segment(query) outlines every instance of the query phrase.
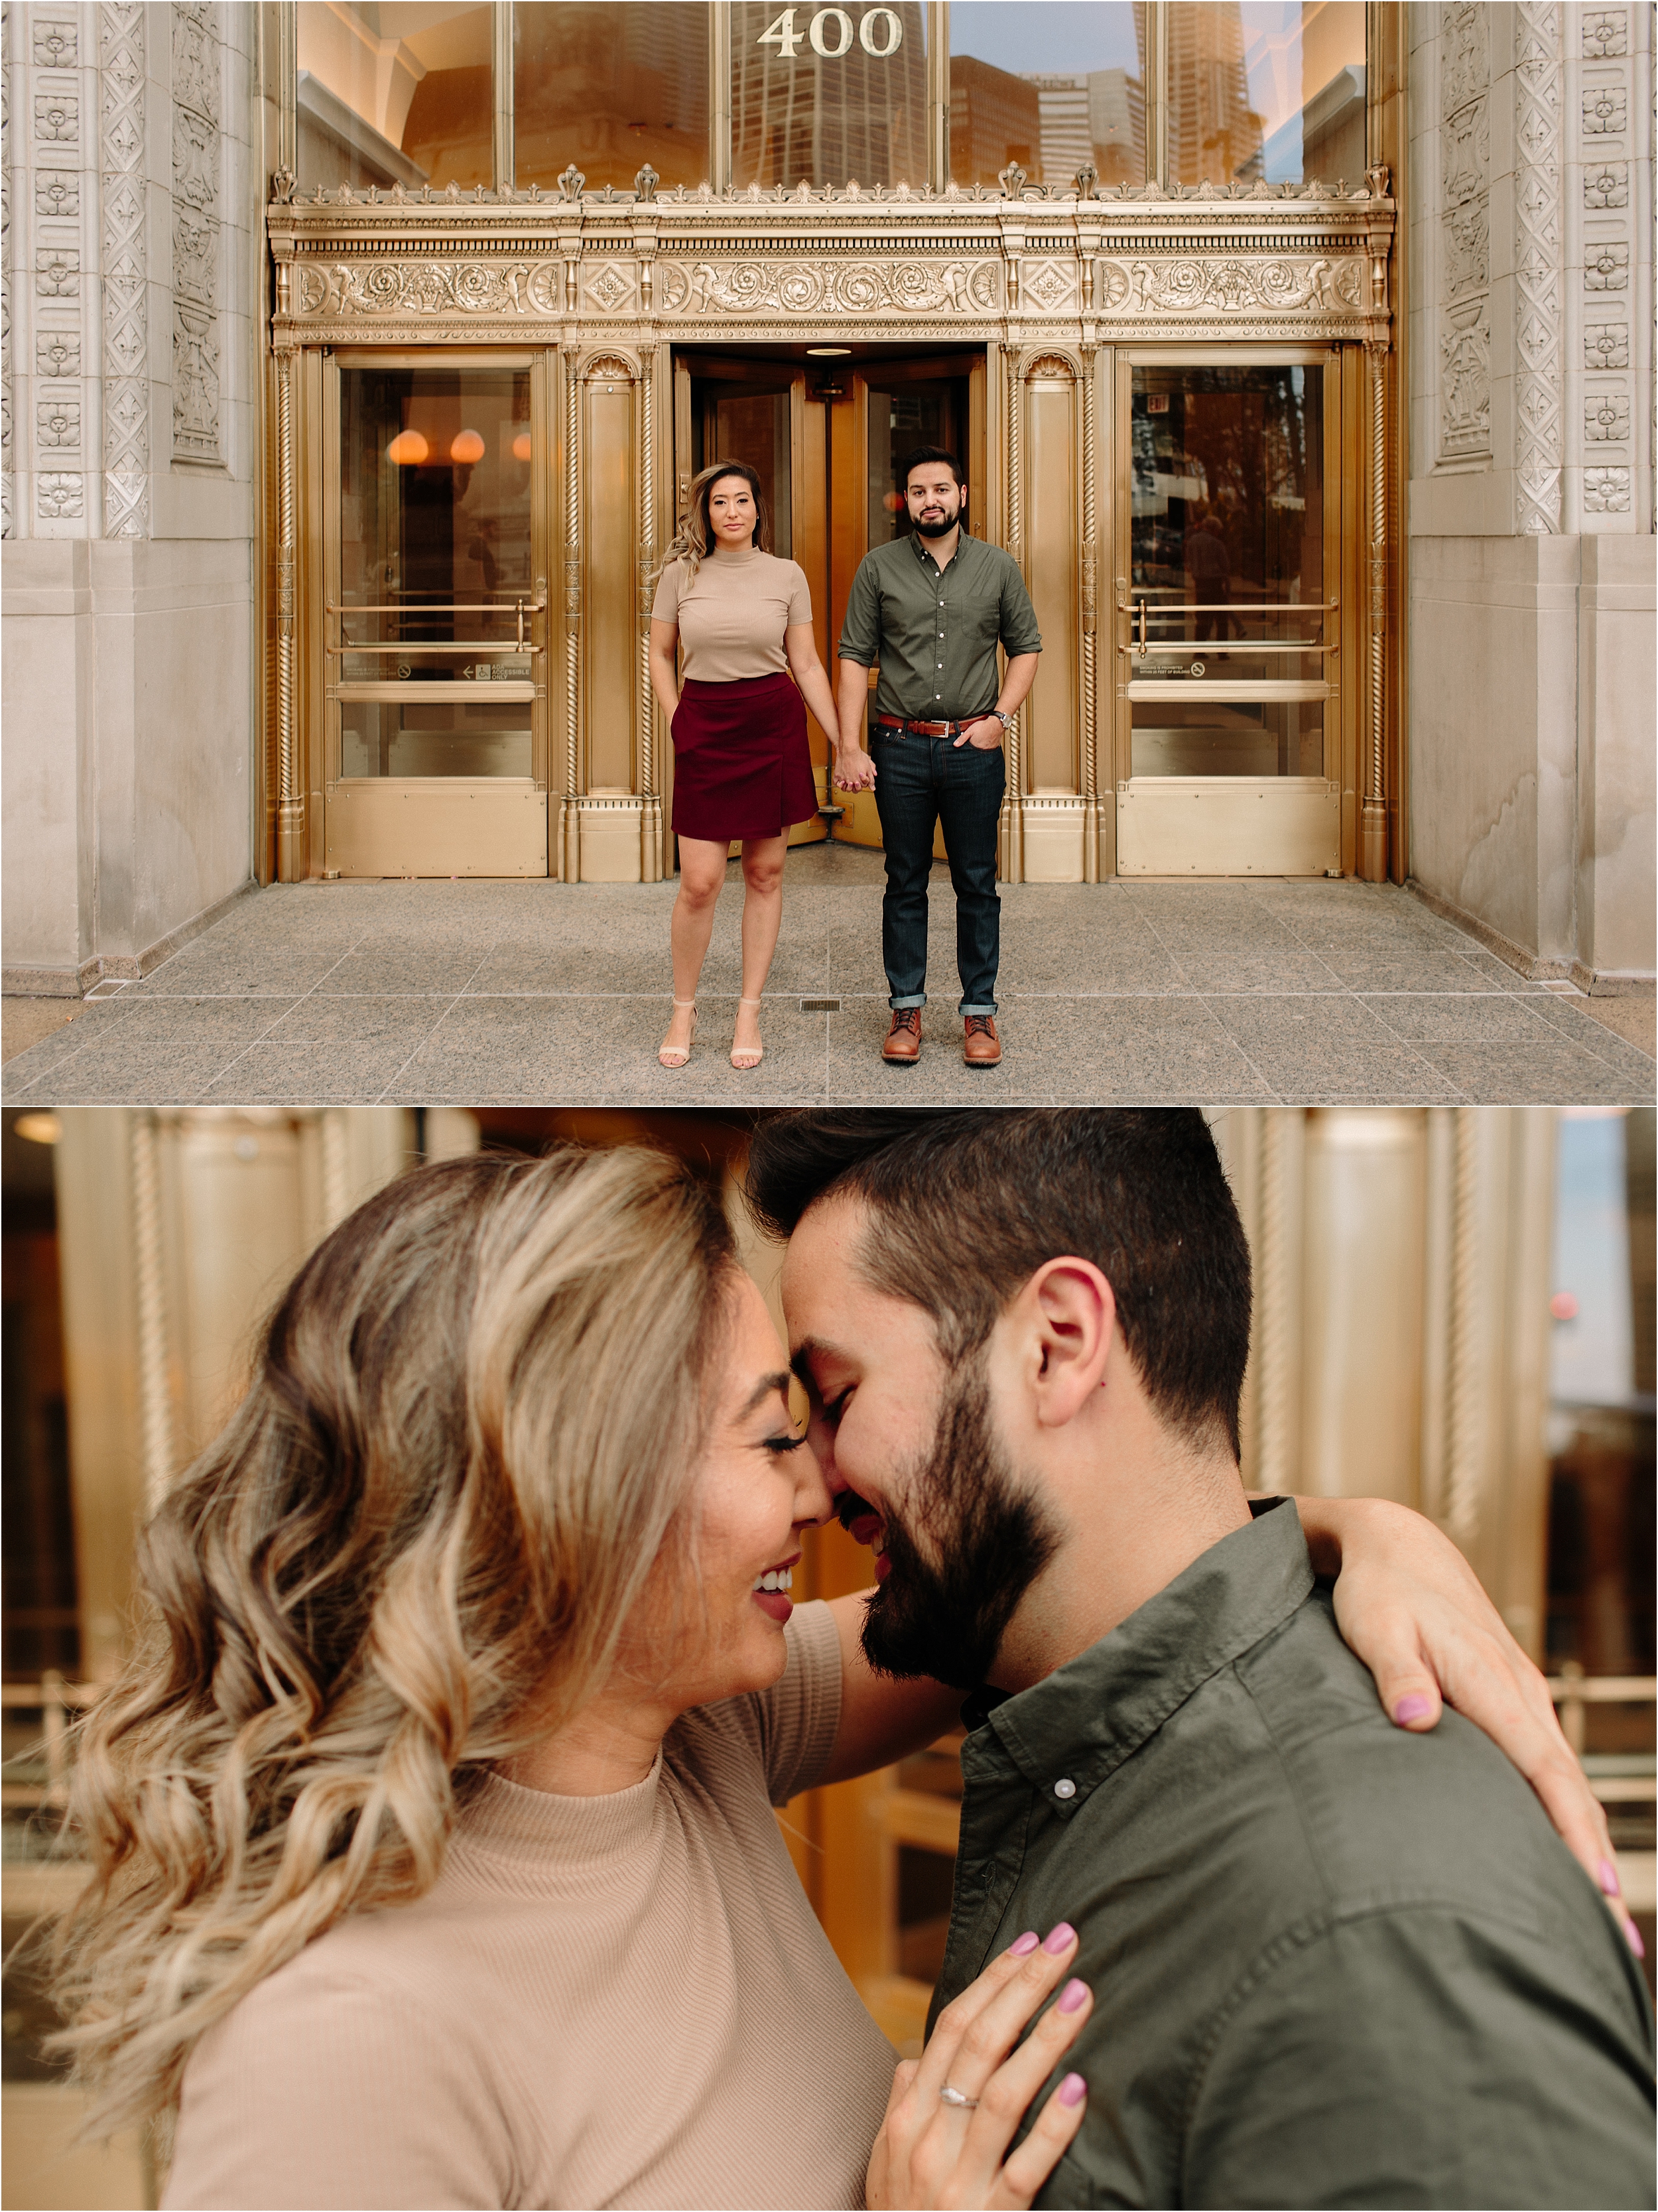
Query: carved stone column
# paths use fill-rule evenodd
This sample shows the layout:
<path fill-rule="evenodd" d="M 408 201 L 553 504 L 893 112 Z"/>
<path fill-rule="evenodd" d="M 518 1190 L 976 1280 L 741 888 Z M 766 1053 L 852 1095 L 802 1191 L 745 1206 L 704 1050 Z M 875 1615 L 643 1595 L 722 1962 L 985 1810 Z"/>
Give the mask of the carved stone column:
<path fill-rule="evenodd" d="M 563 558 L 564 738 L 564 775 L 556 840 L 559 876 L 567 882 L 580 881 L 580 699 L 581 591 L 580 554 L 581 489 L 580 477 L 580 391 L 579 345 L 572 343 L 562 351 L 564 415 L 563 455 L 565 502 Z"/>
<path fill-rule="evenodd" d="M 1523 535 L 1552 535 L 1560 532 L 1564 424 L 1561 9 L 1555 0 L 1516 6 L 1515 239 L 1515 522 Z"/>
<path fill-rule="evenodd" d="M 641 797 L 641 881 L 660 881 L 663 872 L 663 826 L 655 744 L 655 704 L 649 667 L 650 619 L 656 565 L 657 392 L 658 348 L 653 343 L 642 348 L 640 384 L 640 435 L 638 549 L 639 602 L 638 684 L 639 787 Z"/>
<path fill-rule="evenodd" d="M 1024 516 L 1023 434 L 1023 386 L 1017 352 L 1010 348 L 1007 356 L 1006 418 L 1006 547 L 1015 562 L 1024 569 L 1023 520 Z M 1004 881 L 1018 882 L 1023 879 L 1022 739 L 1023 711 L 1014 715 L 1006 731 L 1005 752 L 1006 782 L 1000 827 L 1000 874 Z"/>
<path fill-rule="evenodd" d="M 304 805 L 297 773 L 295 601 L 296 507 L 294 405 L 295 351 L 284 348 L 276 357 L 277 469 L 277 640 L 276 701 L 277 773 L 276 871 L 278 882 L 299 882 L 306 874 Z"/>
<path fill-rule="evenodd" d="M 1084 881 L 1092 884 L 1100 881 L 1100 802 L 1098 784 L 1096 470 L 1096 348 L 1087 343 L 1083 347 L 1082 427 L 1083 500 L 1082 504 L 1083 562 L 1082 566 L 1081 778 L 1084 807 Z"/>

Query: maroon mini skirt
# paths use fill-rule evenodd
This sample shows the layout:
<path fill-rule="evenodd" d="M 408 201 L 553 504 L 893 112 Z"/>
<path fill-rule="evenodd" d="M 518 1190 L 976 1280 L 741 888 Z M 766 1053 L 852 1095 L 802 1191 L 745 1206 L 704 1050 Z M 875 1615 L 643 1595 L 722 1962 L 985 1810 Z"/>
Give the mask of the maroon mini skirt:
<path fill-rule="evenodd" d="M 805 702 L 790 677 L 781 672 L 755 678 L 714 684 L 686 678 L 671 728 L 676 758 L 672 830 L 683 836 L 714 842 L 774 837 L 816 815 L 819 804 L 808 744 Z"/>

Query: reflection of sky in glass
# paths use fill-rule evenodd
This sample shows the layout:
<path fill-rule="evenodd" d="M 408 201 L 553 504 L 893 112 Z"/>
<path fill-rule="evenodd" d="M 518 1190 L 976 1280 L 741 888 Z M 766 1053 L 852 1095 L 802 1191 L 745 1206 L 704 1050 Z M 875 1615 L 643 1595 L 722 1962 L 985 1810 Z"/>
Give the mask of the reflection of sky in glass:
<path fill-rule="evenodd" d="M 1139 65 L 1131 0 L 953 0 L 950 11 L 950 46 L 953 52 L 971 56 L 1015 75 L 1072 74 L 1120 67 L 1138 76 Z"/>
<path fill-rule="evenodd" d="M 1625 1404 L 1633 1390 L 1633 1347 L 1625 1158 L 1625 1127 L 1622 1115 L 1564 1112 L 1559 1123 L 1551 1291 L 1557 1301 L 1566 1296 L 1576 1301 L 1576 1316 L 1552 1323 L 1551 1396 L 1554 1401 L 1583 1404 Z"/>
<path fill-rule="evenodd" d="M 1265 176 L 1268 182 L 1300 181 L 1303 173 L 1303 108 L 1345 66 L 1363 85 L 1365 59 L 1363 9 L 1321 0 L 1243 0 L 1240 8 L 1250 108 L 1261 118 Z"/>

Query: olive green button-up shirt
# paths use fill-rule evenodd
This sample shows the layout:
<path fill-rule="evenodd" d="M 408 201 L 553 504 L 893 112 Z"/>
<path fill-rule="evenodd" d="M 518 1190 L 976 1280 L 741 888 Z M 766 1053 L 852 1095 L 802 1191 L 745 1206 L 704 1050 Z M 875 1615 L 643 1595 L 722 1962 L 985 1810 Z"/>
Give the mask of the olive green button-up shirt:
<path fill-rule="evenodd" d="M 1653 2028 L 1644 1984 L 1612 1917 L 1518 1774 L 1483 1735 L 1452 1712 L 1424 1736 L 1394 1729 L 1315 1583 L 1294 1505 L 1284 1500 L 1221 1541 L 1101 1642 L 1027 1692 L 969 1701 L 957 1893 L 936 2011 L 1023 1930 L 1072 1922 L 1096 2006 L 1070 2057 L 1090 2083 L 1084 2124 L 1036 2202 L 1043 2206 L 1640 2206 L 1654 2203 Z"/>
<path fill-rule="evenodd" d="M 981 714 L 994 705 L 999 688 L 998 644 L 1011 657 L 1041 651 L 1041 634 L 1018 566 L 1005 550 L 972 538 L 962 528 L 954 556 L 942 571 L 919 533 L 872 549 L 853 575 L 837 657 L 880 669 L 874 701 L 877 714 L 924 720 L 959 720 Z"/>

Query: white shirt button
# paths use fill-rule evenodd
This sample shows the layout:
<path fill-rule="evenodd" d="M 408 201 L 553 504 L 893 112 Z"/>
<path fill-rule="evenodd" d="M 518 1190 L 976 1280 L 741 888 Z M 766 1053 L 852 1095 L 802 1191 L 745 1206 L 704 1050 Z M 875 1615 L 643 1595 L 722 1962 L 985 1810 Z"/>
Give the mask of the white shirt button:
<path fill-rule="evenodd" d="M 1060 1799 L 1068 1801 L 1075 1796 L 1077 1786 L 1074 1781 L 1068 1778 L 1062 1778 L 1054 1784 L 1054 1794 Z"/>

